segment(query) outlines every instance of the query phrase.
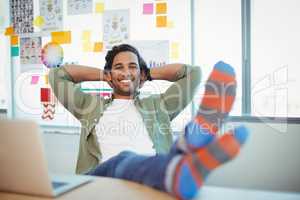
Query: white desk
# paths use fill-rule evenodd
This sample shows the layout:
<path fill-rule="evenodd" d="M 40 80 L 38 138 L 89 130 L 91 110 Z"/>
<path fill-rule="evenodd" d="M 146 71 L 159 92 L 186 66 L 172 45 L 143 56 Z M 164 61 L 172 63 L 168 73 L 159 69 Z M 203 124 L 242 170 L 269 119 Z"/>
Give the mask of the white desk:
<path fill-rule="evenodd" d="M 97 178 L 96 180 L 83 186 L 64 194 L 54 200 L 120 200 L 126 199 L 133 200 L 172 200 L 176 199 L 167 194 L 142 185 L 131 182 L 121 180 L 117 179 L 105 178 Z M 201 191 L 201 193 L 198 199 L 201 200 L 300 200 L 300 194 L 257 191 L 234 189 L 214 187 L 204 187 Z M 37 197 L 26 195 L 10 193 L 0 192 L 0 200 L 46 200 L 50 198 Z"/>

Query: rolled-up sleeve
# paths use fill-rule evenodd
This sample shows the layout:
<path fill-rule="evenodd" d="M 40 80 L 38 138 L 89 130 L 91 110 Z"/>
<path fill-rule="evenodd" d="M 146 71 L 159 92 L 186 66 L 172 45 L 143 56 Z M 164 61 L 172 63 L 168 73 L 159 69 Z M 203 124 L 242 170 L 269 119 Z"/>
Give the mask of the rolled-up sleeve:
<path fill-rule="evenodd" d="M 89 94 L 85 93 L 80 90 L 80 84 L 75 84 L 70 75 L 63 66 L 59 68 L 52 68 L 49 72 L 49 82 L 54 93 L 56 97 L 63 106 L 79 120 L 83 119 L 83 116 L 93 111 L 96 107 L 97 103 L 97 98 Z"/>

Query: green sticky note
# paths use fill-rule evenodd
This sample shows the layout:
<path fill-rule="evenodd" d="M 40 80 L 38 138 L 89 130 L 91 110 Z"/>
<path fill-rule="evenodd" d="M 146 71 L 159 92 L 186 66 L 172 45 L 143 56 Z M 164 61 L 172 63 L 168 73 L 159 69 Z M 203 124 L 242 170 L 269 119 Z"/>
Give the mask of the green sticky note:
<path fill-rule="evenodd" d="M 14 57 L 19 56 L 19 47 L 14 47 L 16 46 L 12 47 L 11 48 L 11 56 Z"/>

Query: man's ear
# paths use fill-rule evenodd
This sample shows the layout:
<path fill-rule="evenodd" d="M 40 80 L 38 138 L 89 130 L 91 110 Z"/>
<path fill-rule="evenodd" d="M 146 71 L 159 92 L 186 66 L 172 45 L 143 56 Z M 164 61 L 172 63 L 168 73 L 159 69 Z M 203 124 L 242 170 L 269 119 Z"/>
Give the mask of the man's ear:
<path fill-rule="evenodd" d="M 113 88 L 112 80 L 111 73 L 110 71 L 104 71 L 105 79 L 107 83 L 108 83 L 111 88 Z"/>

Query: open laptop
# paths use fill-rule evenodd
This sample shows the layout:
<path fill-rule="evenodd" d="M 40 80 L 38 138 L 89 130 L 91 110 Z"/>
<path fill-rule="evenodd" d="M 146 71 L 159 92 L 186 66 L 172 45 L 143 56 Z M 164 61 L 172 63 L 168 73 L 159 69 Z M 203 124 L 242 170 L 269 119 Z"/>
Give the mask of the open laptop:
<path fill-rule="evenodd" d="M 61 194 L 88 182 L 94 179 L 90 176 L 76 175 L 67 175 L 61 176 L 48 174 L 47 164 L 38 125 L 35 123 L 30 121 L 10 120 L 0 120 L 0 191 L 19 193 L 50 197 L 55 197 Z"/>

